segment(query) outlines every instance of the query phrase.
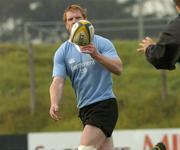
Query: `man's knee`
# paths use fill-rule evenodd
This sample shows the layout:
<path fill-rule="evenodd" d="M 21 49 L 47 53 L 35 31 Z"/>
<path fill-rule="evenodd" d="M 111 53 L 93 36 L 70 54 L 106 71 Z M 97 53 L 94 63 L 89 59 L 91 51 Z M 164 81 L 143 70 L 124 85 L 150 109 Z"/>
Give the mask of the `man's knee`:
<path fill-rule="evenodd" d="M 92 146 L 84 146 L 82 145 L 78 147 L 78 150 L 96 150 L 96 148 Z"/>

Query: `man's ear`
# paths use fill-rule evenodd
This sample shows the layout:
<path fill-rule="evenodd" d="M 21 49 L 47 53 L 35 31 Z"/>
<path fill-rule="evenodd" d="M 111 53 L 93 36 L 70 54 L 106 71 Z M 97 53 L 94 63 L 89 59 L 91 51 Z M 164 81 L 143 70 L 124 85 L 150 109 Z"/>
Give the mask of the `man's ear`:
<path fill-rule="evenodd" d="M 179 14 L 180 12 L 180 6 L 176 5 L 176 9 Z"/>

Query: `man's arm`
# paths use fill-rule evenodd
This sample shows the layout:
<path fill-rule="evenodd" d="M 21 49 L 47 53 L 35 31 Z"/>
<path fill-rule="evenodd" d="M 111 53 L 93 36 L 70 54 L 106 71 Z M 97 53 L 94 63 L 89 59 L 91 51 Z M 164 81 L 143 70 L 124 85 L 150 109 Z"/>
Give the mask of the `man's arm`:
<path fill-rule="evenodd" d="M 50 95 L 50 100 L 51 104 L 49 112 L 50 116 L 55 120 L 59 120 L 60 119 L 59 108 L 59 104 L 61 99 L 62 99 L 64 88 L 65 80 L 63 78 L 59 77 L 54 77 L 49 89 Z"/>
<path fill-rule="evenodd" d="M 170 70 L 175 69 L 175 65 L 180 56 L 179 44 L 177 42 L 170 34 L 164 33 L 160 38 L 160 39 L 156 44 L 151 38 L 147 37 L 140 43 L 139 44 L 140 47 L 137 50 L 137 51 L 142 52 L 144 52 L 147 59 L 152 65 L 158 69 L 166 69 Z"/>
<path fill-rule="evenodd" d="M 148 37 L 143 40 L 139 43 L 139 47 L 137 50 L 137 51 L 142 52 L 144 52 L 147 59 L 150 63 L 158 69 L 166 69 L 170 70 L 175 69 L 175 64 L 179 59 L 180 61 L 180 34 L 179 30 L 180 22 L 180 16 L 179 16 L 173 20 L 169 23 L 164 31 L 161 35 L 157 43 L 153 43 L 153 41 L 152 39 Z"/>
<path fill-rule="evenodd" d="M 91 55 L 91 57 L 98 61 L 100 63 L 105 67 L 111 72 L 117 75 L 120 75 L 122 72 L 123 68 L 122 61 L 121 62 L 120 58 L 110 58 L 101 54 L 98 52 L 97 51 L 94 45 L 93 44 L 89 44 L 89 45 L 82 47 L 81 48 L 81 52 L 87 53 Z"/>
<path fill-rule="evenodd" d="M 95 56 L 94 55 L 94 59 L 95 59 L 105 67 L 111 72 L 117 75 L 121 75 L 123 68 L 122 61 L 118 58 L 113 58 L 115 59 L 109 58 L 99 53 Z"/>

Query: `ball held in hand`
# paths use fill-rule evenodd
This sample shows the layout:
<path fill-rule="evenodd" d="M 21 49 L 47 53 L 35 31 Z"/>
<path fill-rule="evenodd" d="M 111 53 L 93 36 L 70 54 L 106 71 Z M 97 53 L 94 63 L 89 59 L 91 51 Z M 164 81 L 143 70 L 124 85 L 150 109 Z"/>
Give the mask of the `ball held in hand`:
<path fill-rule="evenodd" d="M 71 42 L 76 44 L 80 46 L 84 46 L 90 44 L 92 41 L 94 34 L 94 28 L 92 24 L 90 24 L 92 23 L 86 20 L 80 20 L 74 24 L 71 30 L 70 36 L 70 40 Z"/>

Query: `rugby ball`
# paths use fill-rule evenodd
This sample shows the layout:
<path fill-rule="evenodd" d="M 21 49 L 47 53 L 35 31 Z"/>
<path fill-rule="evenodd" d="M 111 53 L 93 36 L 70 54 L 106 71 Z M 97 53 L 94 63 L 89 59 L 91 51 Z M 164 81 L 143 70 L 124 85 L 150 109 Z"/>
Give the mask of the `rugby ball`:
<path fill-rule="evenodd" d="M 70 34 L 70 40 L 71 42 L 77 44 L 75 45 L 83 46 L 87 45 L 91 43 L 94 35 L 94 28 L 91 22 L 90 22 L 86 20 L 79 20 L 79 21 L 75 23 L 72 27 Z"/>

